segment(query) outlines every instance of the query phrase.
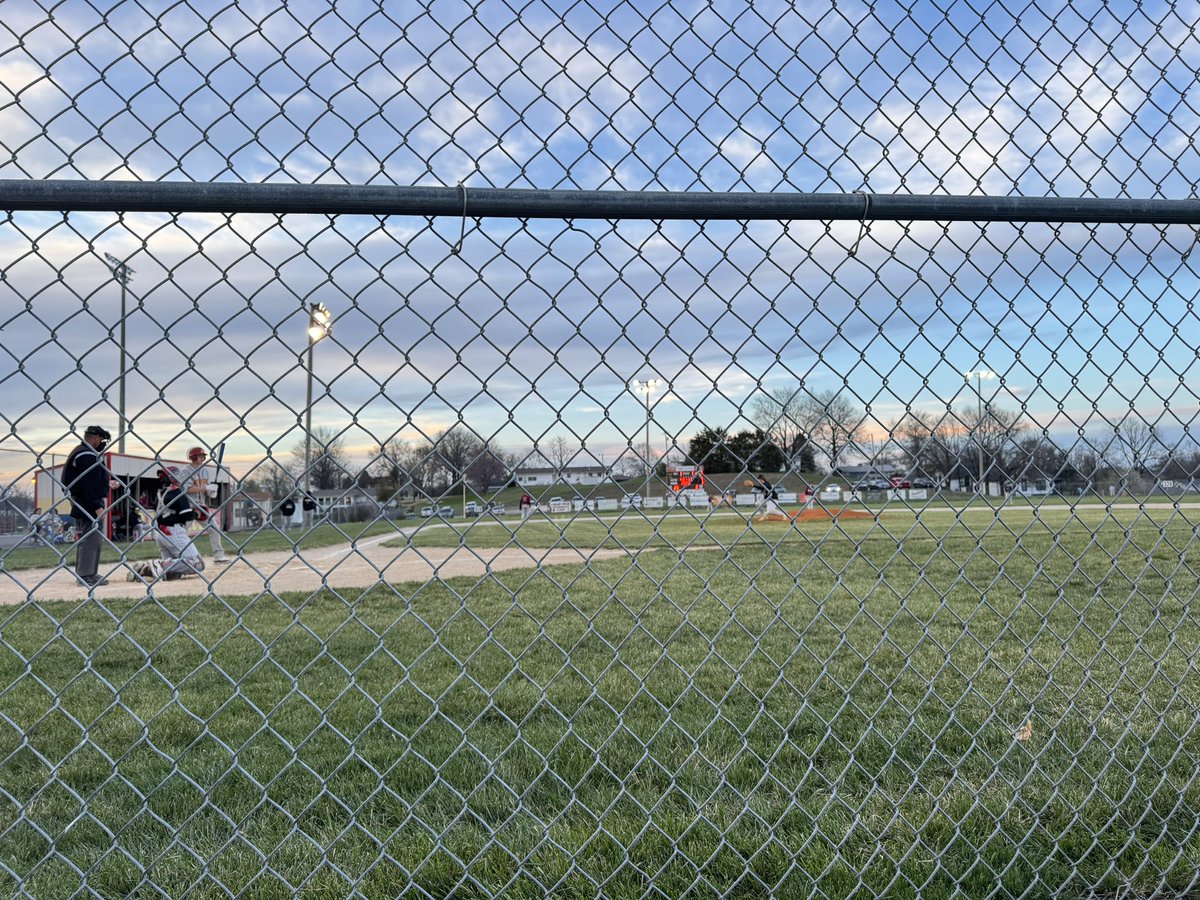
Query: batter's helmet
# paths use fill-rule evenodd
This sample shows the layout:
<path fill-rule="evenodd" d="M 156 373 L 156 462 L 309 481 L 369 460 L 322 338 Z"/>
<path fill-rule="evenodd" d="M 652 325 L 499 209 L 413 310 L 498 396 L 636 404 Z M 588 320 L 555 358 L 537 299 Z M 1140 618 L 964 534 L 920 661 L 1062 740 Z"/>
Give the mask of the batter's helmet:
<path fill-rule="evenodd" d="M 188 450 L 187 455 L 189 459 L 193 459 L 199 456 L 207 456 L 207 451 L 203 448 L 199 446 L 194 446 Z"/>

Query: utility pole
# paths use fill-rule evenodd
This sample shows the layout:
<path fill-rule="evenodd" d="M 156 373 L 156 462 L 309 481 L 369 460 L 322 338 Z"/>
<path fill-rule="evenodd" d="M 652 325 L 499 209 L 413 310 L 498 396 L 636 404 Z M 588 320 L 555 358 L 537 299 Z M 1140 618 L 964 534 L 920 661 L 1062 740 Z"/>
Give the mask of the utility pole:
<path fill-rule="evenodd" d="M 126 450 L 126 434 L 127 428 L 125 411 L 126 401 L 126 295 L 128 283 L 134 272 L 125 262 L 106 252 L 105 258 L 114 278 L 121 286 L 121 301 L 118 344 L 120 357 L 119 367 L 118 428 L 118 453 L 124 455 Z"/>

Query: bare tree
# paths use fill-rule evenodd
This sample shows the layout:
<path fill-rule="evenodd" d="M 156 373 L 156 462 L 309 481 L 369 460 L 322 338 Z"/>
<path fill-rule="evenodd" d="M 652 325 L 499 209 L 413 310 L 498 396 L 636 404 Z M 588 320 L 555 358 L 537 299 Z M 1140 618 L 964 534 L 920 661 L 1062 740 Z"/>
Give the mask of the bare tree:
<path fill-rule="evenodd" d="M 1074 469 L 1069 460 L 1069 452 L 1058 446 L 1046 433 L 1026 436 L 1016 441 L 1014 451 L 1007 461 L 1007 474 L 1014 482 L 1025 481 L 1044 481 L 1055 484 L 1064 479 L 1074 475 Z"/>
<path fill-rule="evenodd" d="M 578 448 L 571 445 L 564 436 L 558 435 L 548 441 L 543 445 L 539 445 L 539 452 L 549 465 L 554 468 L 559 476 L 568 465 Z"/>
<path fill-rule="evenodd" d="M 846 452 L 863 437 L 863 409 L 839 391 L 829 390 L 808 397 L 804 402 L 802 422 L 806 431 L 818 450 L 824 454 L 831 470 L 839 467 Z"/>
<path fill-rule="evenodd" d="M 1091 446 L 1086 444 L 1074 448 L 1070 454 L 1070 462 L 1087 489 L 1095 489 L 1098 484 L 1109 479 L 1113 476 L 1113 472 L 1106 460 Z"/>
<path fill-rule="evenodd" d="M 1164 453 L 1165 447 L 1155 433 L 1153 425 L 1148 424 L 1139 416 L 1131 412 L 1113 427 L 1113 436 L 1106 449 L 1106 456 L 1111 464 L 1138 477 L 1145 475 L 1156 459 Z"/>
<path fill-rule="evenodd" d="M 0 489 L 0 499 L 7 508 L 19 513 L 28 513 L 34 511 L 34 502 L 32 490 L 19 483 L 15 483 L 6 489 Z"/>
<path fill-rule="evenodd" d="M 484 446 L 479 453 L 467 466 L 467 479 L 479 490 L 484 490 L 490 485 L 503 484 L 507 482 L 511 471 L 503 453 L 495 451 L 488 447 Z"/>
<path fill-rule="evenodd" d="M 464 426 L 459 425 L 437 434 L 430 449 L 430 456 L 433 463 L 440 471 L 440 478 L 435 480 L 448 487 L 465 479 L 469 467 L 484 449 L 484 445 L 474 433 Z"/>
<path fill-rule="evenodd" d="M 1200 478 L 1200 449 L 1195 440 L 1189 436 L 1168 448 L 1158 467 L 1158 477 L 1175 481 L 1183 481 L 1193 483 Z"/>
<path fill-rule="evenodd" d="M 344 479 L 353 477 L 349 469 L 350 462 L 341 435 L 332 427 L 318 426 L 312 431 L 311 460 L 309 468 L 311 486 L 316 489 L 332 489 L 340 487 Z M 302 485 L 304 481 L 304 472 L 307 444 L 305 438 L 301 438 L 291 452 L 297 473 L 296 481 Z"/>
<path fill-rule="evenodd" d="M 434 494 L 446 489 L 449 482 L 444 465 L 432 441 L 427 440 L 409 446 L 405 459 L 407 481 L 415 490 L 428 494 Z"/>
<path fill-rule="evenodd" d="M 630 448 L 623 453 L 613 465 L 612 470 L 620 477 L 629 478 L 642 477 L 646 476 L 648 468 L 647 457 L 634 448 Z"/>
<path fill-rule="evenodd" d="M 393 438 L 383 442 L 377 447 L 376 454 L 366 468 L 374 482 L 378 499 L 385 501 L 418 485 L 414 484 L 414 471 L 416 463 L 416 451 L 407 442 L 397 438 Z"/>
<path fill-rule="evenodd" d="M 367 467 L 371 475 L 382 485 L 395 489 L 405 478 L 405 464 L 411 453 L 408 443 L 395 437 L 379 443 L 374 457 Z"/>
<path fill-rule="evenodd" d="M 949 474 L 954 469 L 962 454 L 963 437 L 961 432 L 948 421 L 946 416 L 918 410 L 913 410 L 905 415 L 892 429 L 894 439 L 898 447 L 902 464 L 910 471 L 920 471 L 925 477 L 936 478 Z"/>
<path fill-rule="evenodd" d="M 801 468 L 806 468 L 800 461 L 804 457 L 806 449 L 811 451 L 810 432 L 806 424 L 809 418 L 808 399 L 801 384 L 794 385 L 766 390 L 752 399 L 750 417 L 752 422 L 771 439 L 772 443 L 784 453 L 791 465 Z"/>
<path fill-rule="evenodd" d="M 268 457 L 256 465 L 252 471 L 242 480 L 241 489 L 245 491 L 262 491 L 277 499 L 281 499 L 296 491 L 298 484 L 297 476 L 287 467 L 273 457 Z"/>
<path fill-rule="evenodd" d="M 1026 427 L 1020 412 L 1002 408 L 992 403 L 986 403 L 981 410 L 969 404 L 956 414 L 967 430 L 967 441 L 963 446 L 964 455 L 959 459 L 963 466 L 978 478 L 979 460 L 982 451 L 983 466 L 982 481 L 1002 480 L 1011 468 L 1009 458 L 1017 447 L 1017 440 Z"/>

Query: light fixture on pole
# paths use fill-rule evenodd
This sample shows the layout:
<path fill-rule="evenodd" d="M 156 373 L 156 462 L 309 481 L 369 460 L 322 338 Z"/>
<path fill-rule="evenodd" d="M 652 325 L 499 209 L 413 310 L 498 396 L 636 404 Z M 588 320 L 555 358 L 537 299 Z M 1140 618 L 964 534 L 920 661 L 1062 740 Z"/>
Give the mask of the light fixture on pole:
<path fill-rule="evenodd" d="M 134 272 L 125 261 L 119 259 L 107 252 L 105 258 L 114 278 L 121 286 L 121 301 L 119 335 L 118 339 L 120 359 L 119 367 L 118 406 L 118 452 L 124 455 L 126 447 L 125 386 L 126 376 L 126 292 L 128 283 Z"/>
<path fill-rule="evenodd" d="M 965 379 L 969 383 L 973 377 L 976 378 L 978 405 L 978 414 L 975 439 L 978 456 L 978 477 L 976 489 L 979 493 L 984 490 L 984 457 L 983 448 L 979 432 L 983 424 L 982 381 L 996 378 L 998 373 L 985 369 L 980 369 L 964 372 Z"/>
<path fill-rule="evenodd" d="M 312 303 L 309 312 L 309 324 L 307 330 L 307 392 L 305 433 L 304 495 L 302 505 L 306 530 L 312 526 L 312 511 L 309 507 L 311 480 L 312 440 L 313 372 L 313 346 L 331 333 L 331 316 L 328 310 L 322 303 Z"/>
<path fill-rule="evenodd" d="M 650 431 L 651 417 L 651 393 L 662 382 L 657 379 L 635 380 L 630 383 L 634 391 L 645 393 L 646 421 L 646 441 L 645 448 L 646 458 L 645 462 L 646 466 L 645 496 L 648 501 L 650 497 L 650 480 L 652 468 L 650 459 L 651 451 Z"/>

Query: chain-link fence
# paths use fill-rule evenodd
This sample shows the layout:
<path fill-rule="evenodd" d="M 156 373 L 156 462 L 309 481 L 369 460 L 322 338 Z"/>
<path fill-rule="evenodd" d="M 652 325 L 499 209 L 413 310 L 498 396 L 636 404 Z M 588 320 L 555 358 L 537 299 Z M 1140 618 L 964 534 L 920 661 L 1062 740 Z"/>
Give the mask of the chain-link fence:
<path fill-rule="evenodd" d="M 629 4 L 238 8 L 7 4 L 0 28 L 0 414 L 0 868 L 6 894 L 25 896 L 510 896 L 1187 895 L 1200 881 L 1196 493 L 1195 141 L 1195 9 L 1177 4 L 992 6 Z M 101 475 L 99 510 L 71 508 L 89 472 Z"/>

